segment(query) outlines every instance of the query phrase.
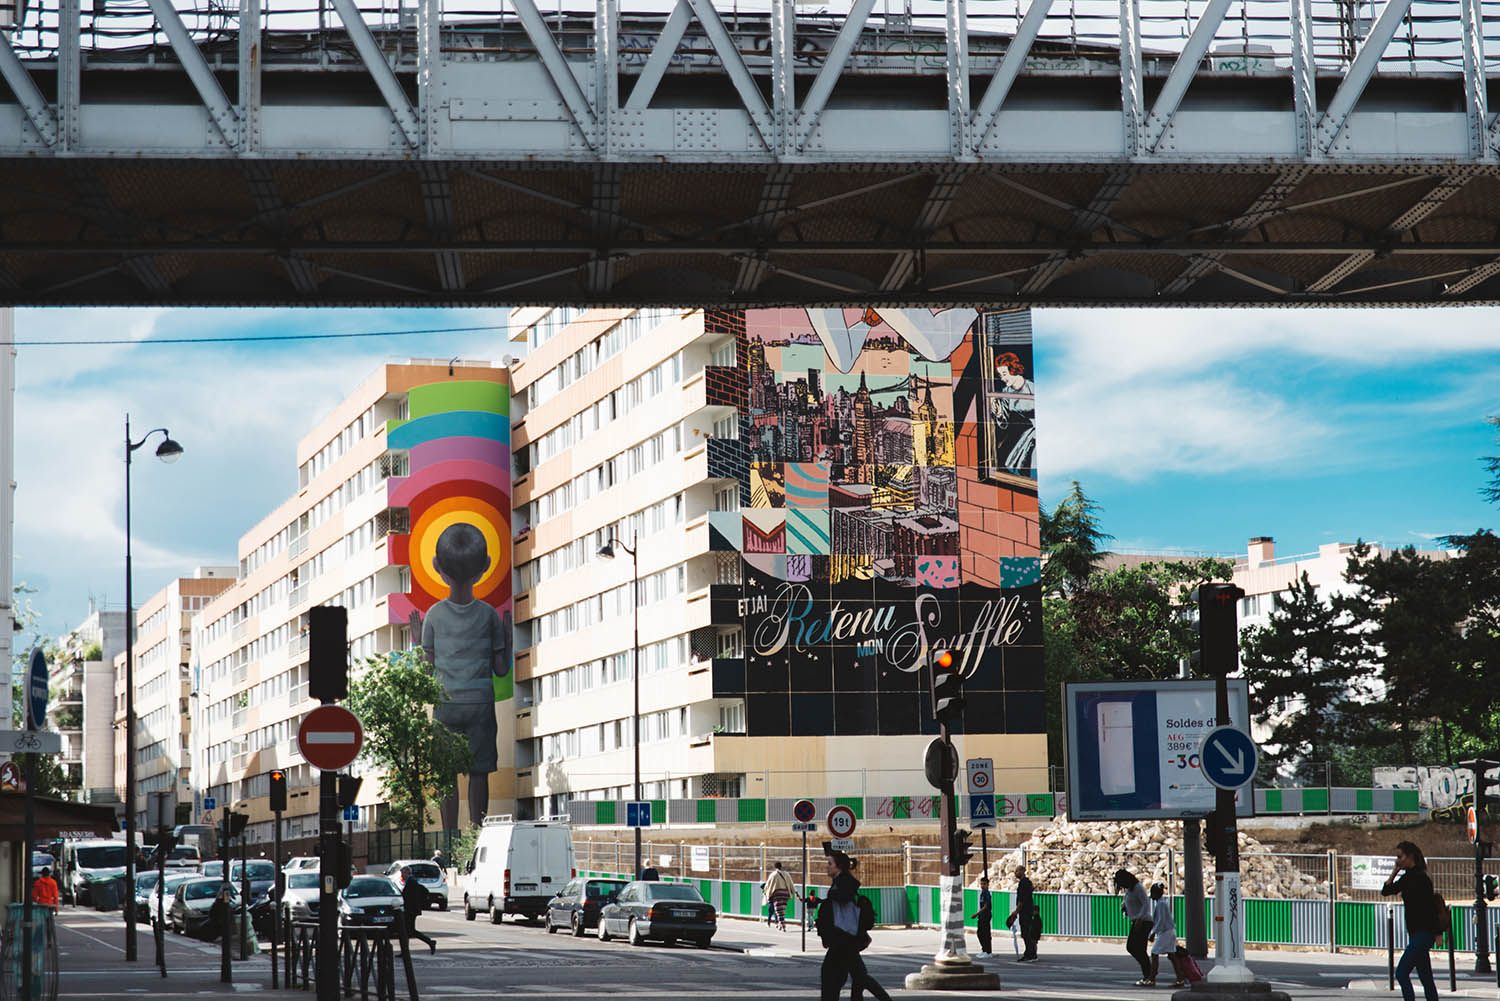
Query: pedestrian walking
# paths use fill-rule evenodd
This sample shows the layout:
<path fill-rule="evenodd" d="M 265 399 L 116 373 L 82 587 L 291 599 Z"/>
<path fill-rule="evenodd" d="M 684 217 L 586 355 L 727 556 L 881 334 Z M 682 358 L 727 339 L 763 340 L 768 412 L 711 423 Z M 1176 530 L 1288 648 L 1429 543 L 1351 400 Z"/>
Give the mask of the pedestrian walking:
<path fill-rule="evenodd" d="M 1007 927 L 1011 927 L 1013 922 L 1019 922 L 1019 930 L 1025 945 L 1024 953 L 1017 958 L 1016 962 L 1028 962 L 1037 960 L 1037 949 L 1042 927 L 1039 909 L 1034 900 L 1034 886 L 1027 876 L 1025 868 L 1017 865 L 1015 872 L 1017 883 L 1016 907 L 1007 918 Z"/>
<path fill-rule="evenodd" d="M 1402 841 L 1397 846 L 1392 874 L 1380 889 L 1382 896 L 1401 895 L 1404 908 L 1408 942 L 1395 971 L 1404 1001 L 1414 1001 L 1414 992 L 1410 978 L 1413 968 L 1417 972 L 1427 1001 L 1437 1001 L 1438 994 L 1432 974 L 1430 952 L 1439 931 L 1434 887 L 1426 868 L 1425 857 L 1420 848 L 1410 841 Z"/>
<path fill-rule="evenodd" d="M 403 882 L 402 895 L 406 935 L 428 943 L 431 953 L 435 954 L 436 944 L 432 938 L 420 932 L 416 926 L 417 919 L 426 909 L 430 902 L 430 893 L 409 866 L 402 869 Z"/>
<path fill-rule="evenodd" d="M 32 904 L 44 906 L 56 913 L 59 908 L 59 890 L 56 881 L 52 878 L 50 867 L 44 866 L 37 877 L 33 882 L 32 893 Z"/>
<path fill-rule="evenodd" d="M 787 904 L 794 892 L 794 884 L 791 877 L 783 868 L 781 862 L 777 861 L 762 886 L 763 892 L 763 902 L 767 907 L 767 924 L 777 926 L 783 933 L 786 929 L 785 919 Z"/>
<path fill-rule="evenodd" d="M 1176 957 L 1178 946 L 1172 909 L 1170 900 L 1165 898 L 1165 887 L 1160 883 L 1154 883 L 1150 891 L 1153 917 L 1151 931 L 1151 980 L 1153 985 L 1159 973 L 1159 961 L 1163 955 L 1167 956 L 1174 972 L 1173 987 L 1183 987 L 1188 985 L 1179 968 Z"/>
<path fill-rule="evenodd" d="M 981 949 L 977 958 L 992 958 L 992 901 L 989 886 L 988 875 L 979 878 L 978 905 L 976 913 L 972 916 L 976 922 L 976 931 Z"/>
<path fill-rule="evenodd" d="M 1153 921 L 1150 902 L 1145 888 L 1134 874 L 1121 867 L 1114 875 L 1114 886 L 1124 892 L 1122 910 L 1130 924 L 1126 948 L 1129 955 L 1138 963 L 1142 977 L 1136 982 L 1136 986 L 1154 986 L 1147 947 Z"/>
<path fill-rule="evenodd" d="M 827 855 L 827 871 L 831 881 L 828 893 L 818 909 L 817 932 L 827 951 L 821 969 L 821 1001 L 838 1001 L 846 978 L 852 982 L 851 1001 L 860 1001 L 866 989 L 880 1001 L 890 1001 L 890 995 L 870 975 L 859 954 L 872 943 L 869 933 L 874 924 L 873 906 L 858 891 L 860 884 L 852 873 L 858 864 L 845 853 L 825 848 Z"/>

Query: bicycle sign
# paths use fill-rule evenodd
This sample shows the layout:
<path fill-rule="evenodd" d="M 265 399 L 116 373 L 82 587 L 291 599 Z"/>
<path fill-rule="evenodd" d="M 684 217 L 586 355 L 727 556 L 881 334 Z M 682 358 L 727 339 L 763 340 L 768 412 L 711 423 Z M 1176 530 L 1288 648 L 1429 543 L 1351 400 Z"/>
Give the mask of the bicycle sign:
<path fill-rule="evenodd" d="M 855 831 L 857 823 L 855 815 L 852 809 L 845 805 L 840 804 L 834 806 L 827 815 L 826 822 L 829 831 L 836 838 L 841 839 L 848 838 Z"/>

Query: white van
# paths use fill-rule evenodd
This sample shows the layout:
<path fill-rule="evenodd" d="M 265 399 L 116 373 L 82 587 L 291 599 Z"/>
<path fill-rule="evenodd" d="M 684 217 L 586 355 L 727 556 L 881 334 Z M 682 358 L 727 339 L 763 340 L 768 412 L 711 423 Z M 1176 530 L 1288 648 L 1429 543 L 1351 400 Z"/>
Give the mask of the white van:
<path fill-rule="evenodd" d="M 473 921 L 479 912 L 488 912 L 491 922 L 498 924 L 506 913 L 522 915 L 536 921 L 546 912 L 549 902 L 577 873 L 574 858 L 571 830 L 565 818 L 549 818 L 533 821 L 514 821 L 511 815 L 486 816 L 478 837 L 474 854 L 468 862 L 463 883 L 465 919 Z"/>
<path fill-rule="evenodd" d="M 92 889 L 95 885 L 124 877 L 126 862 L 126 843 L 122 840 L 89 838 L 64 840 L 59 865 L 58 882 L 62 898 L 72 904 L 94 906 L 113 899 L 119 907 L 119 893 L 95 901 Z"/>

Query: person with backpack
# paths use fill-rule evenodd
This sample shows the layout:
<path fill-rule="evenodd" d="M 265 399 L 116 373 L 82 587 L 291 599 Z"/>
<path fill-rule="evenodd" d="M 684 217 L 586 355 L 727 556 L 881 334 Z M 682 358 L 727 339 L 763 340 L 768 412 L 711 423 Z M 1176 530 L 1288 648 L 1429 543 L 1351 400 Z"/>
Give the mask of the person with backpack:
<path fill-rule="evenodd" d="M 418 939 L 428 944 L 431 952 L 435 954 L 436 944 L 432 938 L 418 930 L 416 926 L 417 918 L 424 913 L 430 902 L 430 893 L 409 866 L 402 870 L 403 881 L 402 890 L 404 931 L 408 937 Z"/>
<path fill-rule="evenodd" d="M 1017 866 L 1015 874 L 1017 880 L 1016 899 L 1016 907 L 1007 918 L 1006 925 L 1011 928 L 1013 921 L 1020 920 L 1019 932 L 1026 946 L 1023 953 L 1015 962 L 1031 962 L 1037 959 L 1037 945 L 1041 935 L 1042 923 L 1039 908 L 1035 905 L 1033 883 L 1027 878 L 1025 867 Z"/>
<path fill-rule="evenodd" d="M 1145 888 L 1134 874 L 1121 867 L 1113 876 L 1116 889 L 1125 891 L 1121 910 L 1129 922 L 1129 931 L 1127 941 L 1127 952 L 1139 965 L 1142 977 L 1136 982 L 1136 986 L 1154 986 L 1152 970 L 1147 951 L 1147 944 L 1153 922 L 1151 907 Z"/>
<path fill-rule="evenodd" d="M 827 871 L 831 881 L 828 893 L 818 908 L 816 930 L 827 951 L 821 969 L 821 1001 L 838 1001 L 845 979 L 852 981 L 851 1001 L 860 1001 L 866 989 L 880 1001 L 890 1001 L 890 995 L 870 976 L 859 954 L 872 943 L 869 931 L 874 927 L 874 912 L 869 900 L 858 893 L 860 882 L 852 875 L 857 863 L 842 851 L 829 849 L 825 844 L 827 855 Z"/>
<path fill-rule="evenodd" d="M 1438 993 L 1432 973 L 1430 951 L 1439 934 L 1447 930 L 1441 927 L 1440 910 L 1446 911 L 1446 902 L 1440 907 L 1421 849 L 1408 840 L 1397 844 L 1392 873 L 1380 890 L 1382 896 L 1401 895 L 1409 942 L 1394 972 L 1405 1001 L 1415 1001 L 1410 977 L 1414 968 L 1418 974 L 1426 1001 L 1437 1001 Z"/>

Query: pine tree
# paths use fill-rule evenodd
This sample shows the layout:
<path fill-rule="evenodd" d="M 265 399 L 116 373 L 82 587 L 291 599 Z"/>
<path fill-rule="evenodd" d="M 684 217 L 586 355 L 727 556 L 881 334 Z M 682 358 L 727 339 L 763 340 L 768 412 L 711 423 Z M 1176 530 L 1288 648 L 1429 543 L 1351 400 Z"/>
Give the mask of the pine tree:
<path fill-rule="evenodd" d="M 1325 765 L 1338 759 L 1337 748 L 1360 739 L 1368 725 L 1365 704 L 1371 698 L 1375 668 L 1363 655 L 1363 644 L 1349 635 L 1350 615 L 1322 600 L 1305 572 L 1281 594 L 1266 626 L 1247 628 L 1242 635 L 1241 658 L 1244 675 L 1249 682 L 1252 713 L 1259 724 L 1272 726 L 1265 761 L 1287 776 L 1322 783 Z"/>
<path fill-rule="evenodd" d="M 1097 517 L 1100 507 L 1084 494 L 1078 481 L 1074 480 L 1070 490 L 1049 516 L 1045 510 L 1039 511 L 1039 531 L 1043 561 L 1042 580 L 1044 593 L 1051 595 L 1073 594 L 1082 589 L 1108 553 L 1102 549 L 1102 545 L 1114 537 L 1100 530 Z"/>

